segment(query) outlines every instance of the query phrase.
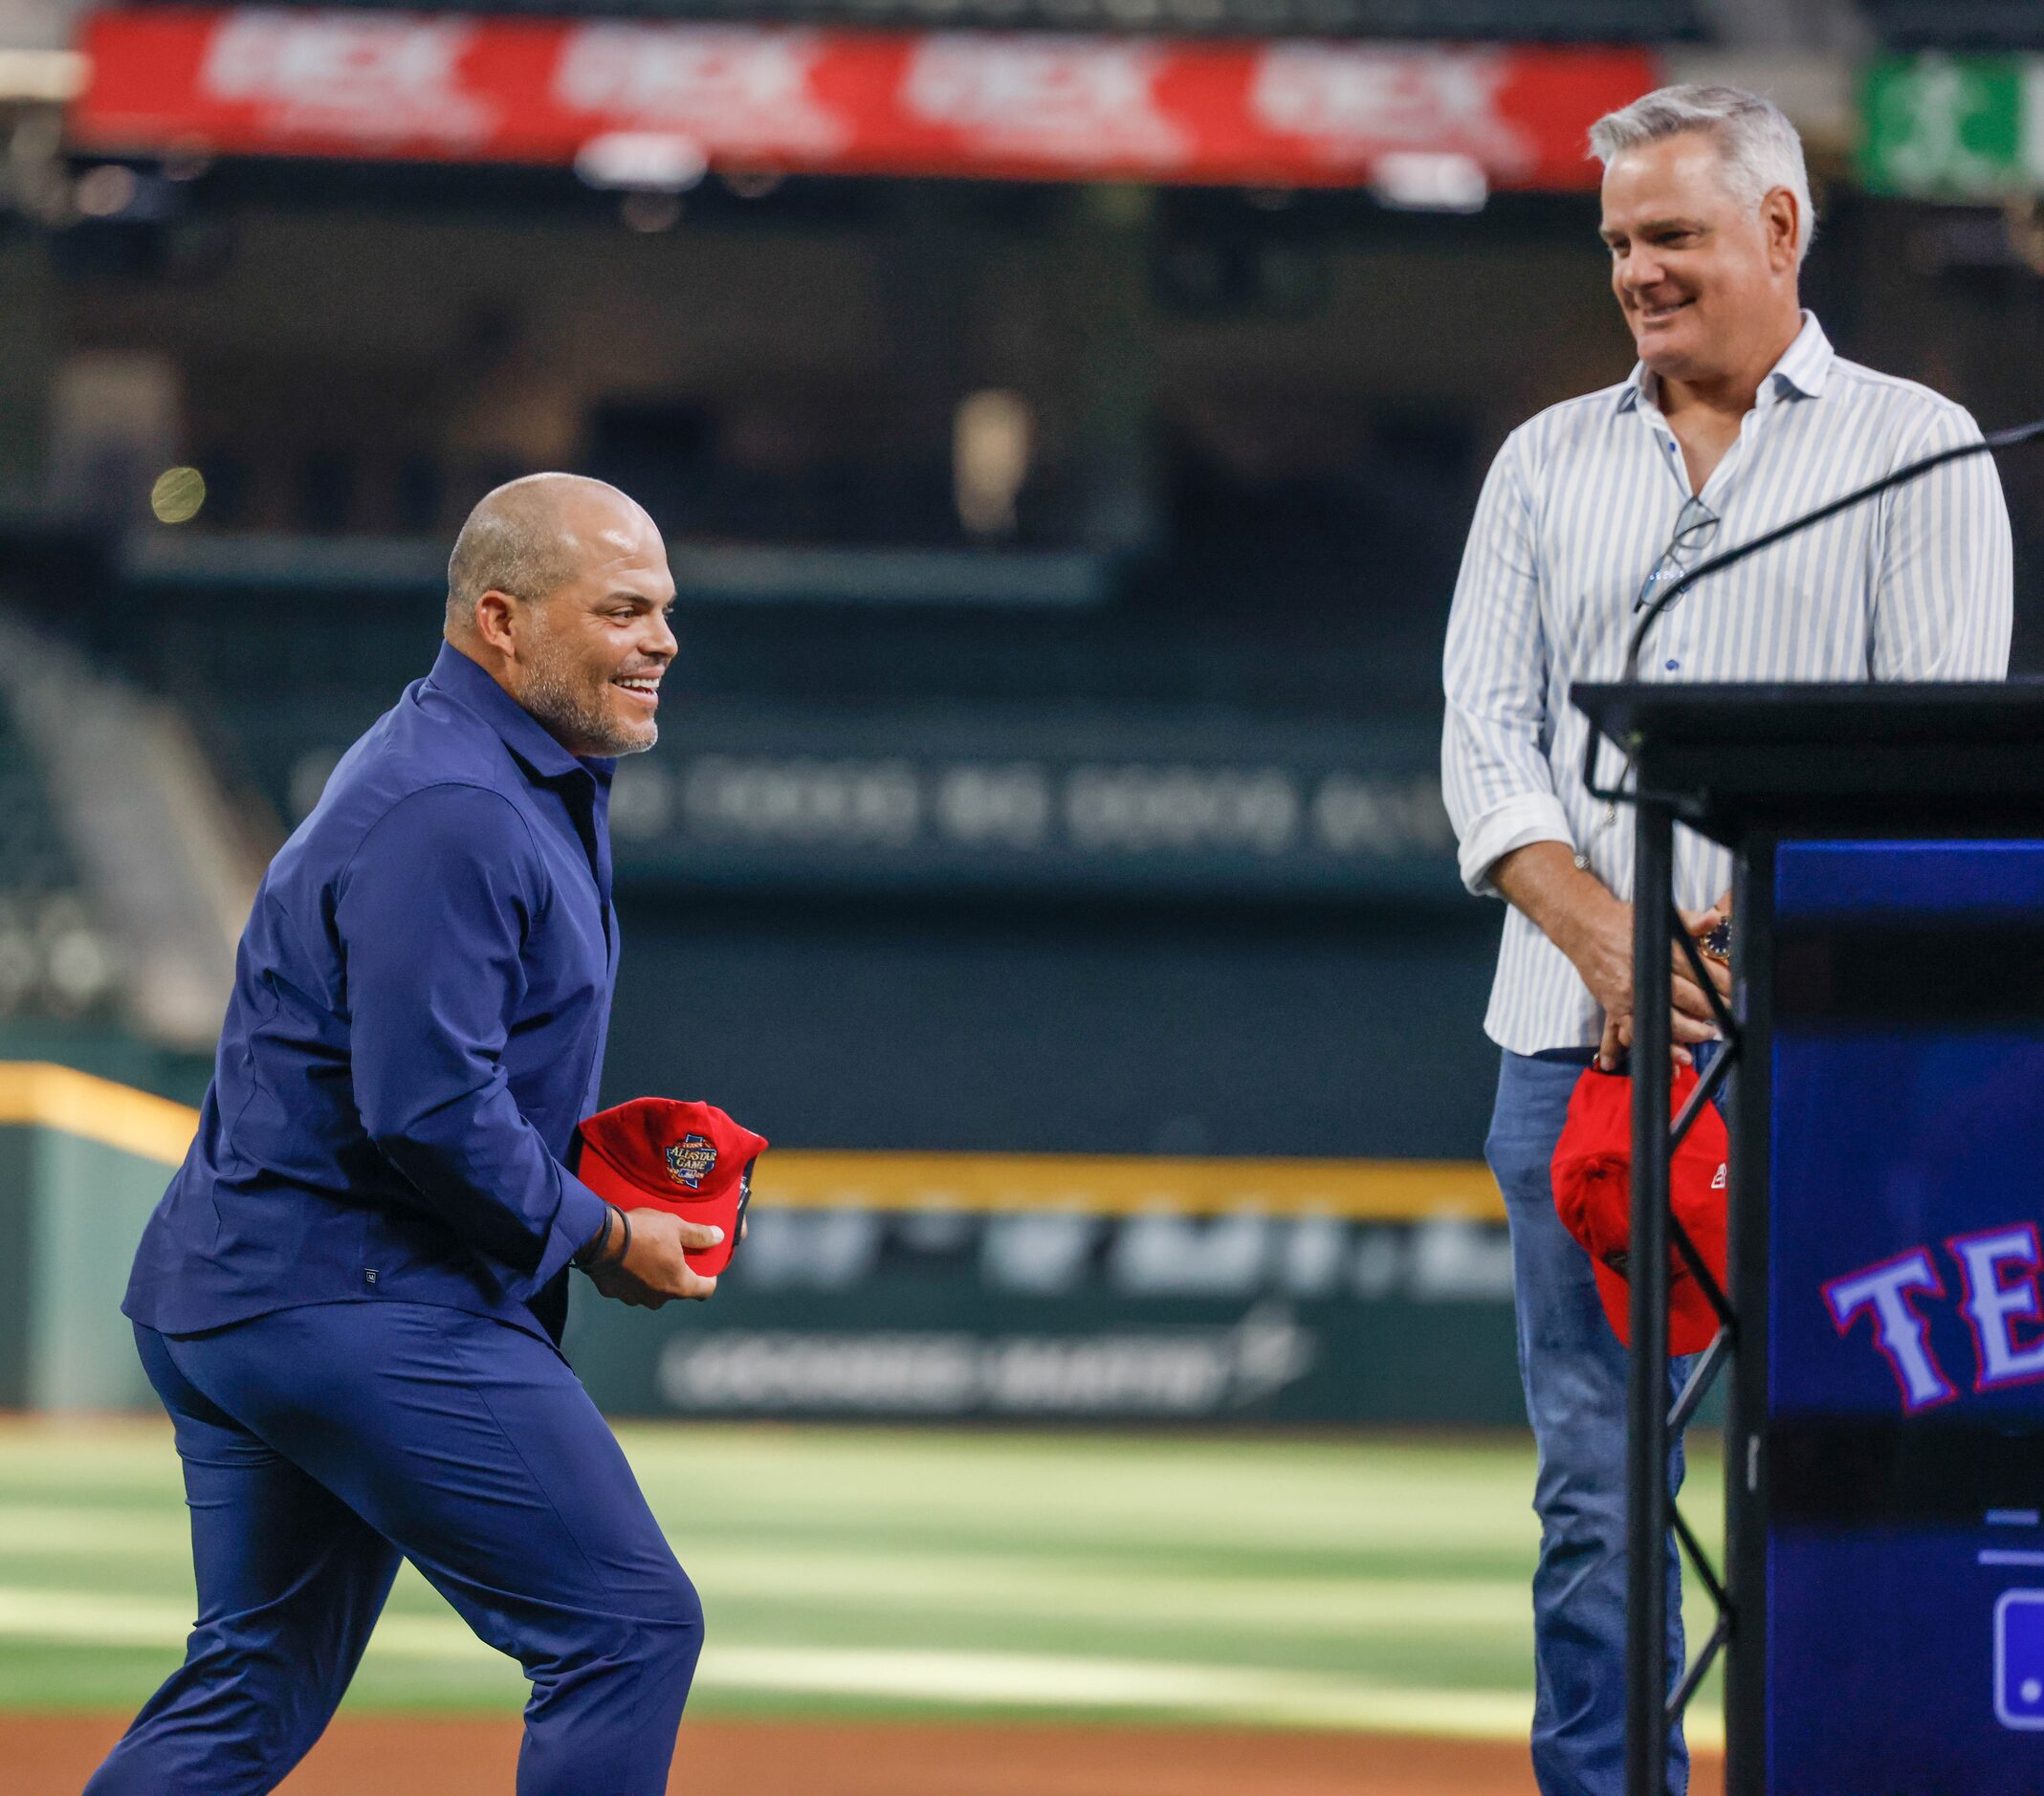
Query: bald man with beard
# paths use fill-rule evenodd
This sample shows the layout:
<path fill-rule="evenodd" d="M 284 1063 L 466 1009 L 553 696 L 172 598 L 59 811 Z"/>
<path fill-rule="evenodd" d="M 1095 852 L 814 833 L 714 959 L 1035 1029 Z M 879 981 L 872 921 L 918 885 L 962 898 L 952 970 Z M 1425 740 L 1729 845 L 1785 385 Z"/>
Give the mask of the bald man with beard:
<path fill-rule="evenodd" d="M 343 756 L 319 803 L 268 868 L 238 952 L 235 981 L 196 1139 L 144 1232 L 124 1303 L 143 1365 L 173 1421 L 190 1511 L 199 1613 L 183 1661 L 87 1785 L 90 1796 L 252 1796 L 274 1789 L 318 1739 L 349 1683 L 403 1557 L 414 1563 L 484 1641 L 518 1659 L 531 1682 L 518 1796 L 652 1796 L 663 1791 L 702 1635 L 701 1610 L 608 1428 L 558 1350 L 573 1266 L 604 1297 L 647 1307 L 714 1292 L 683 1257 L 721 1235 L 657 1211 L 624 1218 L 565 1169 L 576 1123 L 595 1109 L 618 954 L 606 809 L 614 757 L 654 745 L 660 683 L 677 649 L 667 620 L 674 590 L 659 533 L 637 504 L 601 482 L 545 473 L 499 487 L 470 516 L 451 559 L 445 644 L 433 667 Z"/>

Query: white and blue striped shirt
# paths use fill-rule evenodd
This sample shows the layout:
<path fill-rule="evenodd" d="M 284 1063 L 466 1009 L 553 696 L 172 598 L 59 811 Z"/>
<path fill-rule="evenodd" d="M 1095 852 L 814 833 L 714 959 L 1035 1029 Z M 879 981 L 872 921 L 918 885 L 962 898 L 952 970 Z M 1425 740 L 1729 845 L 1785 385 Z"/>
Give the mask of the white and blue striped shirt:
<path fill-rule="evenodd" d="M 1640 588 L 1666 550 L 1691 491 L 1682 454 L 1657 403 L 1654 378 L 1638 366 L 1624 383 L 1550 407 L 1512 432 L 1492 466 L 1475 514 L 1454 599 L 1444 660 L 1443 788 L 1468 888 L 1489 892 L 1488 871 L 1504 854 L 1533 842 L 1559 841 L 1588 854 L 1591 870 L 1621 899 L 1631 899 L 1633 836 L 1629 813 L 1611 822 L 1581 782 L 1587 720 L 1568 701 L 1572 683 L 1618 679 Z M 1991 457 L 1969 458 L 1830 520 L 1699 584 L 1658 621 L 1645 642 L 1640 678 L 1658 681 L 1945 681 L 2005 678 L 2012 620 L 2012 555 L 2008 513 Z M 1800 333 L 1762 385 L 1737 439 L 1698 496 L 1721 520 L 1706 552 L 1721 553 L 1927 452 L 1979 437 L 1970 414 L 1929 389 L 1838 359 L 1814 318 L 1806 313 Z M 1494 1041 L 1520 1053 L 1595 1044 L 1602 1014 L 1572 966 L 1524 913 L 1508 909 L 1485 1027 Z M 1729 853 L 1680 827 L 1676 839 L 1676 898 L 1687 909 L 1710 905 L 1730 884 Z M 1599 776 L 1608 784 L 1621 757 L 1606 749 Z"/>

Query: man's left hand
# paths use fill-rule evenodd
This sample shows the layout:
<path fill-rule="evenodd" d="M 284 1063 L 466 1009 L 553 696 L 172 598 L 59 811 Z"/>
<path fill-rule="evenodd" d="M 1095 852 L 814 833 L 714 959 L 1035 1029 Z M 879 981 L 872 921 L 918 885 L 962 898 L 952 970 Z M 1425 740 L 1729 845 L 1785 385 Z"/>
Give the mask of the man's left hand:
<path fill-rule="evenodd" d="M 1679 942 L 1674 945 L 1672 1006 L 1677 1015 L 1690 1016 L 1702 1020 L 1711 1017 L 1707 997 L 1694 981 L 1693 973 Z M 1630 1014 L 1606 1017 L 1598 1050 L 1597 1064 L 1608 1070 L 1616 1067 L 1633 1043 L 1633 1018 Z M 1706 911 L 1679 911 L 1684 931 L 1700 942 L 1730 915 L 1730 893 Z M 1731 994 L 1731 976 L 1729 965 L 1705 954 L 1703 964 L 1720 997 L 1728 1003 Z M 1670 1048 L 1677 1065 L 1691 1063 L 1691 1055 L 1677 1043 Z"/>
<path fill-rule="evenodd" d="M 601 1296 L 631 1306 L 657 1309 L 672 1300 L 670 1296 L 656 1290 L 625 1269 L 621 1262 L 613 1261 L 588 1270 L 587 1276 Z M 740 1218 L 738 1238 L 742 1243 L 749 1230 L 749 1218 Z"/>

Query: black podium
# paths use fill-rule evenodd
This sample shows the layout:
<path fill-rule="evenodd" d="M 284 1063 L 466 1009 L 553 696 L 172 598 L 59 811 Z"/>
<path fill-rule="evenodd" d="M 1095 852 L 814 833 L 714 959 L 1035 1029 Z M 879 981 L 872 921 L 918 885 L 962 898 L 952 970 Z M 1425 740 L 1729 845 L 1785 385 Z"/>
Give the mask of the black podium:
<path fill-rule="evenodd" d="M 1725 1649 L 1728 1796 L 2033 1796 L 2044 1789 L 2044 686 L 1578 685 L 1571 697 L 1602 734 L 1605 780 L 1629 757 L 1635 785 L 1637 1040 L 1666 1040 L 1670 955 L 1685 952 L 1670 890 L 1678 821 L 1734 851 L 1734 1000 L 1720 1023 L 1727 1043 L 1702 1094 L 1725 1096 L 1732 1141 L 1730 1289 L 1720 1294 L 1668 1221 L 1669 1071 L 1665 1057 L 1636 1053 L 1627 1791 L 1662 1796 L 1665 1728 Z M 1725 1561 L 1721 1577 L 1668 1498 L 1665 1443 L 1719 1375 L 1728 1374 Z M 1718 1302 L 1724 1326 L 1670 1413 L 1663 1378 L 1670 1251 Z M 1671 1524 L 1719 1610 L 1691 1620 L 1692 1661 L 1672 1699 L 1665 1696 L 1663 1544 Z"/>

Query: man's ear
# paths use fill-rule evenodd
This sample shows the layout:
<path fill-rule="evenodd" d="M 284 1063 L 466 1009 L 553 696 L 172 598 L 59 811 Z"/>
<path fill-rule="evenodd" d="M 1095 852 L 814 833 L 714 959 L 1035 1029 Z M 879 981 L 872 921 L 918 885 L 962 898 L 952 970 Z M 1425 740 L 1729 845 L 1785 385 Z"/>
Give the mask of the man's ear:
<path fill-rule="evenodd" d="M 1792 269 L 1796 263 L 1796 249 L 1801 222 L 1799 199 L 1789 187 L 1776 187 L 1763 198 L 1761 216 L 1767 238 L 1769 262 L 1777 269 Z"/>
<path fill-rule="evenodd" d="M 516 596 L 492 588 L 479 597 L 475 609 L 475 629 L 483 642 L 506 656 L 515 656 L 517 645 L 517 631 L 521 602 Z"/>

